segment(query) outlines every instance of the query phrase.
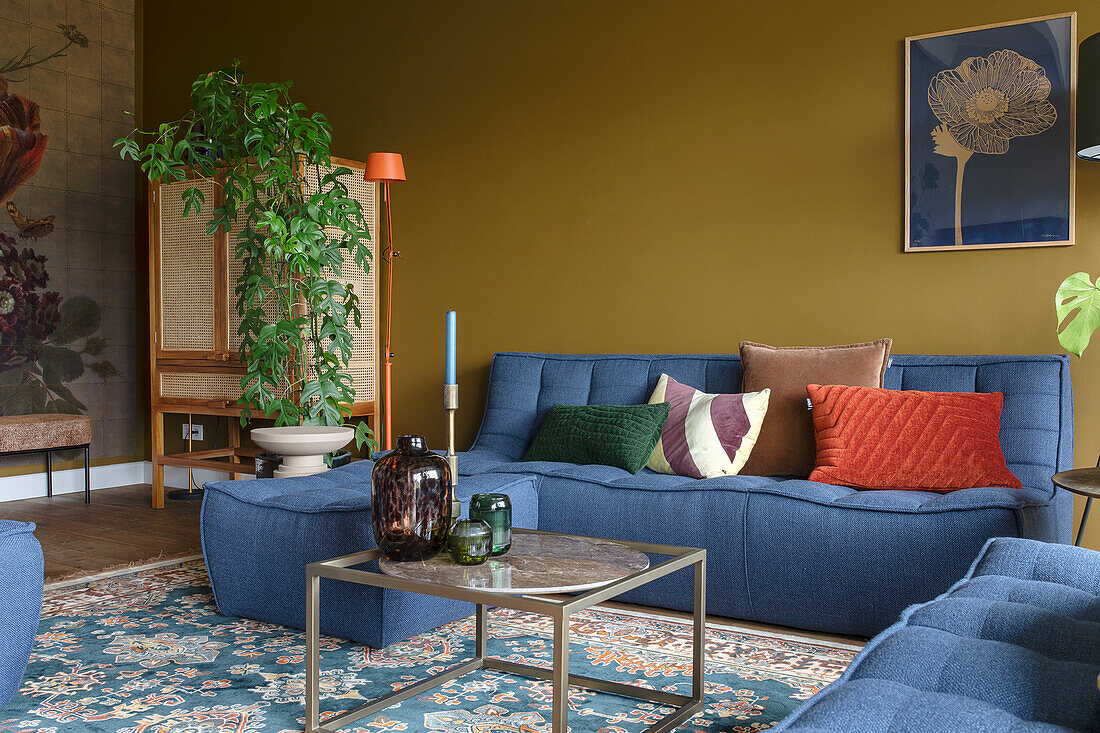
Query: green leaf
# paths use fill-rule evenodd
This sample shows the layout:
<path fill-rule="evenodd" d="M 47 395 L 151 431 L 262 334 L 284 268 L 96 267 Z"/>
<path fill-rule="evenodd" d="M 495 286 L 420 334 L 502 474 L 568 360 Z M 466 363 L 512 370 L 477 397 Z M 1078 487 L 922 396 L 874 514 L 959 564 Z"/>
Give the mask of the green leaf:
<path fill-rule="evenodd" d="M 23 380 L 23 372 L 17 368 L 11 368 L 0 371 L 0 402 L 3 401 L 5 393 L 10 390 L 16 388 L 22 384 Z"/>
<path fill-rule="evenodd" d="M 373 433 L 368 426 L 366 421 L 360 421 L 357 425 L 355 431 L 355 440 L 357 449 L 362 449 L 364 444 L 368 445 L 368 455 L 377 450 L 378 444 L 374 438 Z"/>
<path fill-rule="evenodd" d="M 0 411 L 5 415 L 15 415 L 32 414 L 43 412 L 48 394 L 45 385 L 35 380 L 26 383 L 19 388 L 5 395 Z"/>
<path fill-rule="evenodd" d="M 1100 324 L 1100 287 L 1091 280 L 1088 273 L 1078 272 L 1066 278 L 1059 287 L 1056 294 L 1056 311 L 1059 325 L 1061 329 L 1058 335 L 1059 342 L 1066 350 L 1080 357 L 1089 344 L 1091 336 Z"/>
<path fill-rule="evenodd" d="M 63 300 L 60 306 L 60 319 L 57 327 L 49 339 L 50 343 L 60 346 L 66 345 L 78 339 L 92 335 L 100 328 L 101 318 L 101 308 L 94 300 L 85 296 L 73 296 Z"/>
<path fill-rule="evenodd" d="M 43 345 L 40 350 L 38 361 L 43 370 L 43 380 L 51 387 L 75 380 L 83 374 L 85 369 L 83 361 L 79 353 L 71 349 L 47 345 Z"/>

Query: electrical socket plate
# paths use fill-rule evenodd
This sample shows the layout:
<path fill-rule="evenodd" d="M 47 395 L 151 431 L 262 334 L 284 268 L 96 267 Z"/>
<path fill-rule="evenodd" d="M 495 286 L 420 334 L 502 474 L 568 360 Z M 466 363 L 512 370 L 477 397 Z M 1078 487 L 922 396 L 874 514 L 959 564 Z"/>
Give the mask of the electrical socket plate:
<path fill-rule="evenodd" d="M 203 440 L 203 424 L 190 424 L 184 423 L 182 426 L 182 437 L 185 441 L 189 438 L 199 441 Z"/>

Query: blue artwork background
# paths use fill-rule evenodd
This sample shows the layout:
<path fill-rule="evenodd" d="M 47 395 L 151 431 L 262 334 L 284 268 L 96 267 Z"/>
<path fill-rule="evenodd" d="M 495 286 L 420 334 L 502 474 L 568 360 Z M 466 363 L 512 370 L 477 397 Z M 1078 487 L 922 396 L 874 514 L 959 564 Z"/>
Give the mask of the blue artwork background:
<path fill-rule="evenodd" d="M 1067 17 L 916 40 L 910 43 L 910 224 L 908 236 L 910 248 L 954 246 L 956 158 L 935 154 L 931 132 L 940 122 L 929 106 L 927 95 L 930 80 L 940 71 L 954 68 L 971 56 L 986 56 L 1000 49 L 1010 49 L 1042 65 L 1051 84 L 1050 100 L 1057 112 L 1056 124 L 1038 135 L 1013 138 L 1005 155 L 973 154 L 966 166 L 962 205 L 963 245 L 1066 242 L 1069 238 L 1071 204 L 1071 63 L 1073 48 L 1071 18 Z"/>

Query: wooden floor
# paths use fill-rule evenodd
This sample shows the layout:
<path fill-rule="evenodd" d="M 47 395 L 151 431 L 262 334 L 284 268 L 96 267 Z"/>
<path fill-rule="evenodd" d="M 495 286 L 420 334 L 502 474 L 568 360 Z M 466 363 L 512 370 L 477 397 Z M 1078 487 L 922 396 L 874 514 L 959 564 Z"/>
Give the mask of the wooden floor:
<path fill-rule="evenodd" d="M 83 504 L 83 492 L 0 503 L 0 519 L 35 522 L 35 535 L 44 549 L 46 582 L 74 575 L 90 574 L 110 568 L 154 559 L 200 553 L 199 524 L 200 501 L 167 501 L 163 511 L 150 508 L 150 486 L 145 484 L 92 491 L 90 504 Z"/>
<path fill-rule="evenodd" d="M 91 504 L 84 505 L 83 494 L 68 494 L 52 498 L 38 498 L 0 503 L 0 518 L 36 522 L 35 534 L 44 550 L 46 582 L 50 582 L 71 576 L 89 575 L 110 568 L 152 560 L 201 553 L 198 520 L 201 501 L 166 501 L 165 510 L 150 509 L 150 486 L 146 484 L 93 491 Z M 731 624 L 768 633 L 781 633 L 812 640 L 862 645 L 866 639 L 818 633 L 708 615 L 708 622 Z M 612 602 L 605 605 L 644 612 L 653 610 L 644 607 Z M 660 609 L 661 614 L 690 618 L 690 614 Z"/>

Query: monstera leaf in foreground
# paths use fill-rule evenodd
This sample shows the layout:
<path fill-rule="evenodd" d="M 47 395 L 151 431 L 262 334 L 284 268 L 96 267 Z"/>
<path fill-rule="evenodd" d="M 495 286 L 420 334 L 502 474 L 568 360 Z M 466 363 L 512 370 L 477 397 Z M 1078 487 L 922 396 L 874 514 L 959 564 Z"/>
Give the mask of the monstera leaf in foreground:
<path fill-rule="evenodd" d="M 1078 272 L 1066 278 L 1056 292 L 1056 311 L 1059 325 L 1063 327 L 1058 334 L 1060 344 L 1068 351 L 1080 357 L 1090 341 L 1091 336 L 1100 324 L 1100 287 L 1091 280 L 1088 273 Z"/>

